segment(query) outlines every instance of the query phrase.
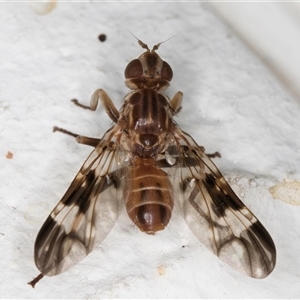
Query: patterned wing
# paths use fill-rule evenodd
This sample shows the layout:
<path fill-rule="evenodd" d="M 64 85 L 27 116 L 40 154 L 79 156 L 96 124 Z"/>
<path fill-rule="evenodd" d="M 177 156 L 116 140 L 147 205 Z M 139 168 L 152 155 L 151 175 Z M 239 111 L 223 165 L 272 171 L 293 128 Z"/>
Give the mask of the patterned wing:
<path fill-rule="evenodd" d="M 120 197 L 118 194 L 122 188 L 122 179 L 126 173 L 126 167 L 119 162 L 121 152 L 117 144 L 111 140 L 117 136 L 108 131 L 100 143 L 93 151 L 87 159 L 64 196 L 48 217 L 41 229 L 37 237 L 35 244 L 35 261 L 36 265 L 43 275 L 53 276 L 61 273 L 67 270 L 84 258 L 105 238 L 114 225 L 118 217 L 121 206 Z"/>
<path fill-rule="evenodd" d="M 172 154 L 176 159 L 175 172 L 172 176 L 174 181 L 175 197 L 175 202 L 179 203 L 180 209 L 189 227 L 200 241 L 209 249 L 222 260 L 240 272 L 255 278 L 263 278 L 267 276 L 271 273 L 275 266 L 276 254 L 275 246 L 272 239 L 266 230 L 253 214 L 241 201 L 235 194 L 219 171 L 209 157 L 205 155 L 203 148 L 198 146 L 194 140 L 187 134 L 176 127 L 176 131 L 174 135 L 177 143 L 176 147 L 171 147 L 168 152 Z M 174 148 L 178 149 L 175 154 Z"/>

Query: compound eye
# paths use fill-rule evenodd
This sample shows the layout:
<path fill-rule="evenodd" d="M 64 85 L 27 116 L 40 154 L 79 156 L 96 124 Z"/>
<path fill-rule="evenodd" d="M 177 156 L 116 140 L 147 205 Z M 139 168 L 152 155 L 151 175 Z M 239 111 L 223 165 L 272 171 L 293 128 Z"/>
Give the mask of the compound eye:
<path fill-rule="evenodd" d="M 126 79 L 135 78 L 139 77 L 143 75 L 143 70 L 142 65 L 139 59 L 135 59 L 131 61 L 127 66 L 124 73 Z"/>
<path fill-rule="evenodd" d="M 161 75 L 162 79 L 164 79 L 168 81 L 171 81 L 173 76 L 173 72 L 170 66 L 167 62 L 163 61 L 163 65 L 161 71 Z"/>

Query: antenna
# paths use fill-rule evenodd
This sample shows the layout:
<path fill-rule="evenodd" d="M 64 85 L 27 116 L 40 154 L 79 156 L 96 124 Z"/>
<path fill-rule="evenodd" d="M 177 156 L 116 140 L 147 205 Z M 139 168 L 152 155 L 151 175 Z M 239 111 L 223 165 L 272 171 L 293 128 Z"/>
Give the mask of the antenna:
<path fill-rule="evenodd" d="M 129 32 L 129 33 L 133 35 L 133 37 L 137 39 L 140 46 L 148 51 L 150 51 L 150 49 L 149 48 L 147 45 L 134 35 L 131 31 L 127 29 Z M 176 33 L 175 35 L 174 35 L 167 39 L 153 46 L 152 51 L 151 49 L 151 52 L 154 52 L 159 49 L 159 46 L 163 43 L 167 42 L 168 41 L 177 35 Z"/>

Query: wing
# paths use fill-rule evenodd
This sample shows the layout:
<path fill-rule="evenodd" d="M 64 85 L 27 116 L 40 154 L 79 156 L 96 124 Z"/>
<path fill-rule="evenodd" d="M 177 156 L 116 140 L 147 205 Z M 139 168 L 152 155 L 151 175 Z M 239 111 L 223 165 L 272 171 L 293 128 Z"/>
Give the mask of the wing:
<path fill-rule="evenodd" d="M 114 140 L 119 136 L 113 130 L 109 130 L 87 159 L 61 200 L 51 213 L 40 230 L 35 243 L 35 261 L 36 265 L 43 275 L 53 276 L 66 271 L 85 257 L 105 238 L 114 225 L 119 215 L 121 204 L 118 194 L 122 188 L 122 179 L 126 173 L 126 167 L 120 163 L 120 156 L 122 152 Z"/>
<path fill-rule="evenodd" d="M 222 260 L 240 272 L 255 278 L 263 278 L 269 275 L 275 266 L 276 256 L 275 246 L 272 239 L 266 230 L 253 214 L 241 201 L 235 194 L 219 171 L 209 157 L 205 155 L 204 148 L 198 146 L 194 140 L 187 134 L 177 127 L 174 136 L 177 144 L 176 147 L 172 146 L 168 150 L 169 155 L 176 159 L 175 169 L 175 173 L 173 174 L 175 202 L 179 203 L 180 209 L 189 227 L 200 241 L 209 249 Z"/>

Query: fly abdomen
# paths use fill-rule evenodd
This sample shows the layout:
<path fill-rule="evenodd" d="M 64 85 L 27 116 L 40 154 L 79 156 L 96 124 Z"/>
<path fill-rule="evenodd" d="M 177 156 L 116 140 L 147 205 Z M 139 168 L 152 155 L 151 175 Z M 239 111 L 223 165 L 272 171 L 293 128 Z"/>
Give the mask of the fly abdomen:
<path fill-rule="evenodd" d="M 154 159 L 144 159 L 137 157 L 134 160 L 125 188 L 125 203 L 128 215 L 134 223 L 138 226 L 140 230 L 149 234 L 152 234 L 159 230 L 163 230 L 169 222 L 174 204 L 173 202 L 171 184 L 165 172 L 155 166 Z"/>

